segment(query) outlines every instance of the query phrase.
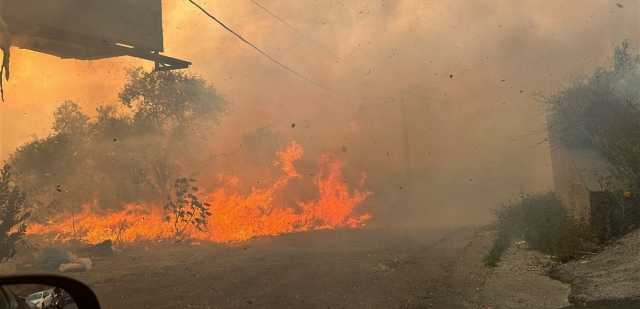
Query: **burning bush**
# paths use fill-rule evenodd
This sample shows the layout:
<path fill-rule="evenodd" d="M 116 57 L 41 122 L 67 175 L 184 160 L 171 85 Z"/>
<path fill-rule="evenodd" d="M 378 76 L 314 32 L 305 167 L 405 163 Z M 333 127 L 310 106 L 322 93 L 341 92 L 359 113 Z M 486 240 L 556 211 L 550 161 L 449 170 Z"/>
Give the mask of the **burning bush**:
<path fill-rule="evenodd" d="M 195 180 L 183 177 L 175 179 L 174 190 L 175 198 L 168 197 L 165 205 L 165 209 L 169 214 L 165 219 L 172 224 L 175 239 L 179 242 L 188 236 L 187 231 L 191 226 L 202 232 L 206 229 L 208 217 L 212 215 L 209 211 L 210 204 L 206 202 L 202 202 L 196 194 L 198 188 L 194 186 Z"/>

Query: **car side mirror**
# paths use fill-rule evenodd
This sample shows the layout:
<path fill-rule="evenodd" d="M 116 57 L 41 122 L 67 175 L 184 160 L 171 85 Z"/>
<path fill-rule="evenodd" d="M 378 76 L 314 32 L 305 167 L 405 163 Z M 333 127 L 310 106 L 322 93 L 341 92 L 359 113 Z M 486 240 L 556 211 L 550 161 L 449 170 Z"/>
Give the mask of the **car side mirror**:
<path fill-rule="evenodd" d="M 19 309 L 29 309 L 33 308 L 44 309 L 63 309 L 68 308 L 89 309 L 100 308 L 98 300 L 95 294 L 89 287 L 77 280 L 66 277 L 54 275 L 16 275 L 12 276 L 4 276 L 0 277 L 0 308 Z"/>

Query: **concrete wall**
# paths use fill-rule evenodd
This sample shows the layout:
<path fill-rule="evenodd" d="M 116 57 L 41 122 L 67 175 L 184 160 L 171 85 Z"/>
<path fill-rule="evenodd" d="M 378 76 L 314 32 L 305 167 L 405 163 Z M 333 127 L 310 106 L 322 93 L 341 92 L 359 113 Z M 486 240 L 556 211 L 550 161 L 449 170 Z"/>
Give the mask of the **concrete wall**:
<path fill-rule="evenodd" d="M 572 216 L 588 223 L 590 219 L 590 209 L 591 211 L 590 198 L 591 194 L 583 180 L 570 151 L 567 147 L 560 143 L 551 146 L 551 157 L 555 192 L 560 199 L 562 203 Z"/>

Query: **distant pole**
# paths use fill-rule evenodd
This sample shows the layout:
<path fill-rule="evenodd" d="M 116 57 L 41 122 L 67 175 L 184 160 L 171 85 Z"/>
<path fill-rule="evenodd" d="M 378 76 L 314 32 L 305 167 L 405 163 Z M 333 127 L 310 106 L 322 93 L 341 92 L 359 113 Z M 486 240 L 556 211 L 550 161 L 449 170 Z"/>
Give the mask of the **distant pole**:
<path fill-rule="evenodd" d="M 403 187 L 404 195 L 404 206 L 406 210 L 410 210 L 412 206 L 411 204 L 412 200 L 412 165 L 410 152 L 411 150 L 409 136 L 409 130 L 407 118 L 407 111 L 406 107 L 405 98 L 403 97 L 401 101 L 402 142 L 404 163 L 405 177 L 405 183 Z"/>
<path fill-rule="evenodd" d="M 72 234 L 75 239 L 76 236 L 76 230 L 75 211 L 73 208 L 71 212 L 72 218 Z"/>

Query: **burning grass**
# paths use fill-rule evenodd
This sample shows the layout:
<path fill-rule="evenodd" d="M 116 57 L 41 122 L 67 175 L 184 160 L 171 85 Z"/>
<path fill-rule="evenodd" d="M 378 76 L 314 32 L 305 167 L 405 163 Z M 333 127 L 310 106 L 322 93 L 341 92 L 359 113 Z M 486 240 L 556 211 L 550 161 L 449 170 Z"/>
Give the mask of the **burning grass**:
<path fill-rule="evenodd" d="M 302 157 L 304 151 L 301 145 L 294 142 L 278 153 L 277 164 L 283 172 L 277 178 L 260 186 L 255 186 L 246 192 L 240 189 L 238 177 L 222 177 L 223 182 L 220 187 L 211 189 L 202 196 L 203 201 L 210 203 L 212 216 L 207 221 L 206 227 L 203 231 L 193 228 L 186 230 L 188 238 L 222 243 L 242 241 L 262 236 L 271 236 L 312 230 L 362 227 L 372 218 L 370 214 L 361 210 L 363 203 L 371 193 L 360 188 L 352 189 L 345 181 L 343 175 L 343 162 L 329 156 L 322 156 L 318 166 L 318 171 L 311 179 L 307 179 L 296 170 L 294 163 Z M 92 244 L 99 243 L 109 239 L 121 244 L 152 240 L 166 240 L 175 238 L 170 222 L 170 216 L 161 205 L 145 204 L 128 204 L 117 210 L 102 210 L 93 204 L 88 204 L 78 213 L 64 213 L 45 224 L 32 224 L 27 231 L 27 235 L 46 235 L 49 240 L 63 242 L 78 240 Z M 298 201 L 291 204 L 283 204 L 276 197 L 282 192 L 293 179 L 309 182 L 317 192 L 315 199 Z"/>

